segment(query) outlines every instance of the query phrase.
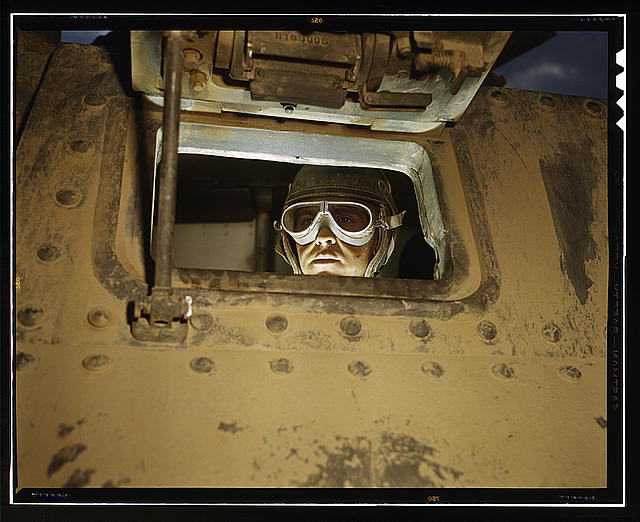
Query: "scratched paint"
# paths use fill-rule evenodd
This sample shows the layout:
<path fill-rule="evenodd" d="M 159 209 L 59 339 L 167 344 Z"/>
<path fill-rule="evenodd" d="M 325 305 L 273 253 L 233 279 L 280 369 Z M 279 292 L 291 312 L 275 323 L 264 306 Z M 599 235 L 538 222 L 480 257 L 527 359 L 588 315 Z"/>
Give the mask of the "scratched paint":
<path fill-rule="evenodd" d="M 555 154 L 546 156 L 540 159 L 540 167 L 547 193 L 561 251 L 560 266 L 567 275 L 581 304 L 584 305 L 593 282 L 586 272 L 586 263 L 596 257 L 596 245 L 591 232 L 591 227 L 594 220 L 594 211 L 592 207 L 592 192 L 596 182 L 595 161 L 591 154 L 592 146 L 588 141 L 584 143 L 559 142 L 559 151 Z"/>

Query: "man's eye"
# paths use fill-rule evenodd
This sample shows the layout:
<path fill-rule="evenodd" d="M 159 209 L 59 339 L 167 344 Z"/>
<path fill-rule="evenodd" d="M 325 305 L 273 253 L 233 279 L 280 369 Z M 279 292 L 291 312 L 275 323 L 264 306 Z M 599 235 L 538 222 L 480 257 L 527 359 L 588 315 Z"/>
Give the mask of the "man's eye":
<path fill-rule="evenodd" d="M 302 229 L 306 228 L 313 222 L 314 216 L 308 215 L 304 216 L 298 216 L 296 220 L 296 222 L 297 228 Z"/>
<path fill-rule="evenodd" d="M 354 222 L 354 221 L 351 217 L 346 215 L 339 216 L 339 220 L 338 218 L 339 223 L 344 224 L 349 224 Z"/>

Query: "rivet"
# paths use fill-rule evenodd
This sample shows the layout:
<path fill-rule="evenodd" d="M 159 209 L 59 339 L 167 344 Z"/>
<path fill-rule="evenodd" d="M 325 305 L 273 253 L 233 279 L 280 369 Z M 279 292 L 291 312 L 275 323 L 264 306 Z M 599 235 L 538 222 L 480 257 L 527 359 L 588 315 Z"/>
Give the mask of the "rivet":
<path fill-rule="evenodd" d="M 342 331 L 345 335 L 352 336 L 357 336 L 361 331 L 361 324 L 359 320 L 354 317 L 350 316 L 342 319 L 340 323 L 340 327 Z"/>
<path fill-rule="evenodd" d="M 111 364 L 111 359 L 107 355 L 101 354 L 96 354 L 84 358 L 82 364 L 87 370 L 96 372 L 106 370 Z"/>
<path fill-rule="evenodd" d="M 66 188 L 58 191 L 55 197 L 57 205 L 67 208 L 72 208 L 77 207 L 80 203 L 82 199 L 82 192 L 79 190 L 70 188 Z"/>
<path fill-rule="evenodd" d="M 558 342 L 561 338 L 561 331 L 559 327 L 553 323 L 548 323 L 543 326 L 541 333 L 544 339 L 549 342 L 554 343 Z"/>
<path fill-rule="evenodd" d="M 497 328 L 493 323 L 489 321 L 483 320 L 476 325 L 476 332 L 480 337 L 486 341 L 491 341 L 496 338 L 497 334 Z"/>
<path fill-rule="evenodd" d="M 195 372 L 200 373 L 210 373 L 214 368 L 214 363 L 210 358 L 206 357 L 198 357 L 191 360 L 190 365 L 191 369 Z"/>
<path fill-rule="evenodd" d="M 193 68 L 202 61 L 203 56 L 201 52 L 196 49 L 188 48 L 183 50 L 184 62 L 184 66 L 187 71 Z"/>
<path fill-rule="evenodd" d="M 106 102 L 105 96 L 98 94 L 92 93 L 85 96 L 83 100 L 84 105 L 88 108 L 94 109 L 103 107 Z"/>
<path fill-rule="evenodd" d="M 269 330 L 274 333 L 282 333 L 287 329 L 288 325 L 288 321 L 284 315 L 278 314 L 273 314 L 268 316 L 265 322 L 266 325 Z"/>
<path fill-rule="evenodd" d="M 500 363 L 493 366 L 492 371 L 495 376 L 501 379 L 511 379 L 515 377 L 515 372 L 513 368 L 504 363 Z"/>
<path fill-rule="evenodd" d="M 602 105 L 600 103 L 593 101 L 588 101 L 584 104 L 584 108 L 587 113 L 593 116 L 600 116 L 603 111 Z"/>
<path fill-rule="evenodd" d="M 70 151 L 74 154 L 80 156 L 87 156 L 93 153 L 94 147 L 93 143 L 87 140 L 80 139 L 70 142 L 69 147 Z"/>
<path fill-rule="evenodd" d="M 60 249 L 57 245 L 49 243 L 40 246 L 37 251 L 37 255 L 39 259 L 45 262 L 50 262 L 54 261 L 60 257 L 61 253 Z"/>
<path fill-rule="evenodd" d="M 419 338 L 424 338 L 429 336 L 431 332 L 430 328 L 426 321 L 422 319 L 415 319 L 410 322 L 409 326 L 409 330 L 412 335 Z"/>
<path fill-rule="evenodd" d="M 111 313 L 108 309 L 104 308 L 97 307 L 92 309 L 87 316 L 89 323 L 95 327 L 100 328 L 106 327 L 111 321 Z"/>
<path fill-rule="evenodd" d="M 295 108 L 293 105 L 285 105 L 284 107 L 284 111 L 289 114 L 291 114 L 294 112 Z"/>
<path fill-rule="evenodd" d="M 500 104 L 504 104 L 507 102 L 508 98 L 506 94 L 503 91 L 499 90 L 495 90 L 491 92 L 490 99 L 492 102 Z"/>
<path fill-rule="evenodd" d="M 372 95 L 366 95 L 365 98 L 365 102 L 370 103 L 374 102 L 375 101 L 375 97 Z"/>
<path fill-rule="evenodd" d="M 361 377 L 366 377 L 371 374 L 372 370 L 369 365 L 365 362 L 361 360 L 356 360 L 348 363 L 348 369 L 354 376 Z"/>
<path fill-rule="evenodd" d="M 559 369 L 560 375 L 566 379 L 570 381 L 576 381 L 580 379 L 583 373 L 577 368 L 573 366 L 569 365 L 565 365 Z"/>
<path fill-rule="evenodd" d="M 437 363 L 432 361 L 432 362 L 422 364 L 421 368 L 424 373 L 431 376 L 435 378 L 440 378 L 444 374 L 444 370 L 441 365 Z"/>
<path fill-rule="evenodd" d="M 213 318 L 211 314 L 205 312 L 203 313 L 198 313 L 191 315 L 190 322 L 193 328 L 199 331 L 205 331 L 209 329 L 213 326 Z"/>
<path fill-rule="evenodd" d="M 194 70 L 190 75 L 191 88 L 195 92 L 199 92 L 203 90 L 206 86 L 207 79 L 207 75 L 203 72 L 199 70 Z"/>
<path fill-rule="evenodd" d="M 538 100 L 541 105 L 548 107 L 553 107 L 555 104 L 555 99 L 552 97 L 548 95 L 543 95 Z"/>
<path fill-rule="evenodd" d="M 261 53 L 265 53 L 268 49 L 266 45 L 261 45 L 260 47 L 260 51 Z"/>
<path fill-rule="evenodd" d="M 265 73 L 264 69 L 260 68 L 257 68 L 255 72 L 256 77 L 260 78 L 264 78 L 265 74 Z"/>
<path fill-rule="evenodd" d="M 35 357 L 31 354 L 23 352 L 19 352 L 16 357 L 16 366 L 17 370 L 25 369 L 33 365 L 36 361 Z"/>
<path fill-rule="evenodd" d="M 285 358 L 281 358 L 274 360 L 270 361 L 270 366 L 272 370 L 276 373 L 281 374 L 290 374 L 293 370 L 293 365 L 291 361 Z"/>
<path fill-rule="evenodd" d="M 32 327 L 37 326 L 41 319 L 43 314 L 43 310 L 39 307 L 25 306 L 19 310 L 17 316 L 19 323 L 23 326 L 28 327 Z"/>

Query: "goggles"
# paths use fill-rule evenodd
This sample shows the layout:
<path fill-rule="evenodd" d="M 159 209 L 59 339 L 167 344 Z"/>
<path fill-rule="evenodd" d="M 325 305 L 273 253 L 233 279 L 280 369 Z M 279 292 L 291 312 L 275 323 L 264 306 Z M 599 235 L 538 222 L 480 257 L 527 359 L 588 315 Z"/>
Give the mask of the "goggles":
<path fill-rule="evenodd" d="M 400 226 L 405 212 L 384 218 L 374 219 L 371 209 L 362 203 L 347 201 L 313 201 L 296 203 L 286 208 L 283 212 L 280 223 L 276 223 L 276 229 L 283 229 L 297 243 L 303 246 L 314 241 L 322 227 L 328 227 L 337 238 L 348 244 L 355 246 L 361 246 L 367 243 L 372 237 L 376 227 L 391 229 Z"/>

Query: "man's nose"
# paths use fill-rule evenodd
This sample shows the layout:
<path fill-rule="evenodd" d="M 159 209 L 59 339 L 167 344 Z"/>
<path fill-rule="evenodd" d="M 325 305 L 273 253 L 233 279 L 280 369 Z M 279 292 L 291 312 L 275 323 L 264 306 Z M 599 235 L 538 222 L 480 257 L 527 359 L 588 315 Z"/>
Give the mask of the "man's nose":
<path fill-rule="evenodd" d="M 319 231 L 315 241 L 315 244 L 319 246 L 330 244 L 336 244 L 336 238 L 332 231 L 327 226 L 322 226 Z"/>

